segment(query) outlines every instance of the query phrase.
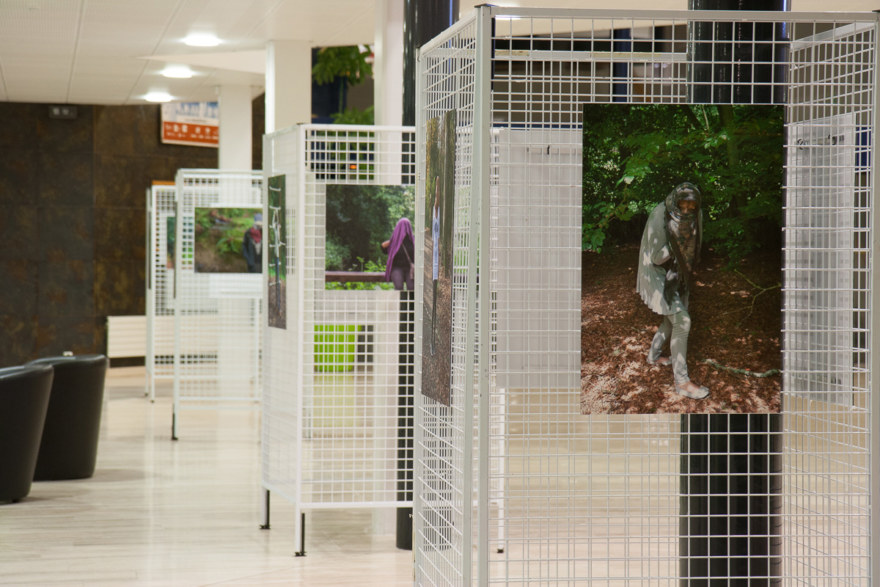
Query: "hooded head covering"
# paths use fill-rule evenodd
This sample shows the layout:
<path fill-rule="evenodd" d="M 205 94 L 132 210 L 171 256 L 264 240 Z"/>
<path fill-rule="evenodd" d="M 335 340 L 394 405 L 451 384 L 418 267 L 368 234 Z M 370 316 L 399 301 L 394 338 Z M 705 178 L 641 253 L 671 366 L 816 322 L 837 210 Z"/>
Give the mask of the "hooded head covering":
<path fill-rule="evenodd" d="M 257 247 L 257 254 L 261 253 L 259 248 L 262 237 L 262 213 L 255 213 L 253 217 L 253 224 L 246 232 L 250 235 L 254 243 Z"/>
<path fill-rule="evenodd" d="M 385 280 L 388 281 L 391 279 L 391 270 L 395 256 L 400 250 L 407 239 L 414 244 L 414 238 L 412 225 L 409 219 L 405 218 L 401 218 L 397 223 L 393 231 L 390 242 L 388 256 L 388 260 L 386 265 Z M 411 258 L 409 261 L 414 262 Z"/>
<path fill-rule="evenodd" d="M 699 260 L 702 232 L 701 211 L 701 192 L 697 186 L 689 182 L 684 182 L 675 187 L 665 199 L 666 217 L 666 229 L 669 245 L 675 259 L 676 271 L 679 275 L 685 288 L 689 288 L 691 274 L 696 264 Z M 684 201 L 690 201 L 696 203 L 693 211 L 687 213 L 683 212 L 680 205 Z"/>

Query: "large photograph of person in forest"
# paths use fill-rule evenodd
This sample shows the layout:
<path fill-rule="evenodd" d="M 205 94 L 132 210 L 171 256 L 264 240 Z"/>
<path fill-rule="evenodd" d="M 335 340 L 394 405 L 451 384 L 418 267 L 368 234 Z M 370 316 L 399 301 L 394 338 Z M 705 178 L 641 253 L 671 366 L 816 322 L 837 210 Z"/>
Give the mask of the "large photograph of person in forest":
<path fill-rule="evenodd" d="M 781 365 L 781 286 L 784 131 L 783 110 L 779 106 L 586 104 L 583 115 L 583 190 L 581 336 L 581 413 L 586 414 L 722 413 L 775 413 L 780 411 Z"/>
<path fill-rule="evenodd" d="M 452 272 L 453 250 L 452 244 L 455 195 L 455 140 L 456 112 L 452 109 L 441 116 L 428 120 L 426 126 L 426 170 L 424 223 L 423 278 L 422 389 L 422 394 L 447 406 L 451 405 L 452 317 Z"/>

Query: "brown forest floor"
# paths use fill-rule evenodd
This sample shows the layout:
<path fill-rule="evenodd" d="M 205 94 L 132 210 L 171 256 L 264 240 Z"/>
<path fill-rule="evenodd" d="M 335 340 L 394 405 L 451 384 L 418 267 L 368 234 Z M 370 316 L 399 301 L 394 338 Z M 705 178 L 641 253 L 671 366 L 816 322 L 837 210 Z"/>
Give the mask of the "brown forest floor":
<path fill-rule="evenodd" d="M 437 300 L 433 300 L 432 247 L 430 230 L 426 230 L 425 235 L 423 257 L 425 261 L 423 265 L 423 306 L 422 375 L 422 393 L 427 396 L 447 406 L 451 405 L 451 391 L 452 315 L 452 281 L 441 266 L 437 292 Z M 434 356 L 430 356 L 430 340 L 433 315 L 430 310 L 432 302 L 437 305 L 436 315 L 435 350 Z"/>
<path fill-rule="evenodd" d="M 225 231 L 215 227 L 207 231 L 199 226 L 195 227 L 196 236 L 194 244 L 194 256 L 195 272 L 202 273 L 247 273 L 247 264 L 243 256 L 239 253 L 227 252 L 222 254 L 217 251 L 218 242 L 224 238 Z"/>
<path fill-rule="evenodd" d="M 274 280 L 269 283 L 268 292 L 268 307 L 266 311 L 268 315 L 267 320 L 269 327 L 287 329 L 287 323 L 286 303 L 287 299 L 286 292 L 286 279 L 280 281 L 280 284 L 276 284 Z"/>
<path fill-rule="evenodd" d="M 693 400 L 680 396 L 674 391 L 671 367 L 649 366 L 645 361 L 650 342 L 662 318 L 646 307 L 635 290 L 638 246 L 625 246 L 610 249 L 602 254 L 584 253 L 582 263 L 582 332 L 581 411 L 585 414 L 612 413 L 623 414 L 674 413 L 744 413 L 779 412 L 781 375 L 777 373 L 761 378 L 713 366 L 705 361 L 758 374 L 781 368 L 781 258 L 778 252 L 756 254 L 732 269 L 725 268 L 724 260 L 705 250 L 690 300 L 692 324 L 688 345 L 688 367 L 692 382 L 709 387 L 711 394 L 704 400 Z"/>

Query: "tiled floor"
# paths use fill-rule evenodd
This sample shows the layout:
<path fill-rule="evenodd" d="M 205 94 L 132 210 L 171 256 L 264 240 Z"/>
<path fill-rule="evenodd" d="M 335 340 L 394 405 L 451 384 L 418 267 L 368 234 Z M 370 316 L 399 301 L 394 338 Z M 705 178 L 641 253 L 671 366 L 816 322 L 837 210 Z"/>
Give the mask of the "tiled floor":
<path fill-rule="evenodd" d="M 293 507 L 281 498 L 272 499 L 272 530 L 260 530 L 263 494 L 260 483 L 259 413 L 252 410 L 188 410 L 179 429 L 180 441 L 171 441 L 171 396 L 169 386 L 160 387 L 155 404 L 144 397 L 144 368 L 112 368 L 108 374 L 97 469 L 92 479 L 34 483 L 29 496 L 19 504 L 0 504 L 0 585 L 80 586 L 111 585 L 185 586 L 206 585 L 388 586 L 412 584 L 412 552 L 396 549 L 394 535 L 380 531 L 389 527 L 394 514 L 355 510 L 323 511 L 308 513 L 305 557 L 294 557 Z"/>

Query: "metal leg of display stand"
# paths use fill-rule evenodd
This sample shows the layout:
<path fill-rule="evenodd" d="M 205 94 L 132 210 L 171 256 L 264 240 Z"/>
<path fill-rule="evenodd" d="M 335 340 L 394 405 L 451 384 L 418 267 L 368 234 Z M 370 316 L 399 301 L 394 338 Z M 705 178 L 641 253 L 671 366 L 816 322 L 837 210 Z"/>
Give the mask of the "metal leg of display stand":
<path fill-rule="evenodd" d="M 305 512 L 301 512 L 301 521 L 300 550 L 294 554 L 297 557 L 304 557 L 306 554 L 305 547 L 306 521 Z"/>
<path fill-rule="evenodd" d="M 399 333 L 398 402 L 397 501 L 412 501 L 413 467 L 413 444 L 414 360 L 414 296 L 412 291 L 405 290 L 400 292 Z M 412 550 L 412 536 L 413 530 L 412 507 L 402 507 L 397 509 L 396 518 L 396 545 L 398 549 Z"/>
<path fill-rule="evenodd" d="M 260 530 L 266 530 L 271 529 L 270 524 L 270 490 L 264 490 L 263 522 L 260 526 Z"/>

